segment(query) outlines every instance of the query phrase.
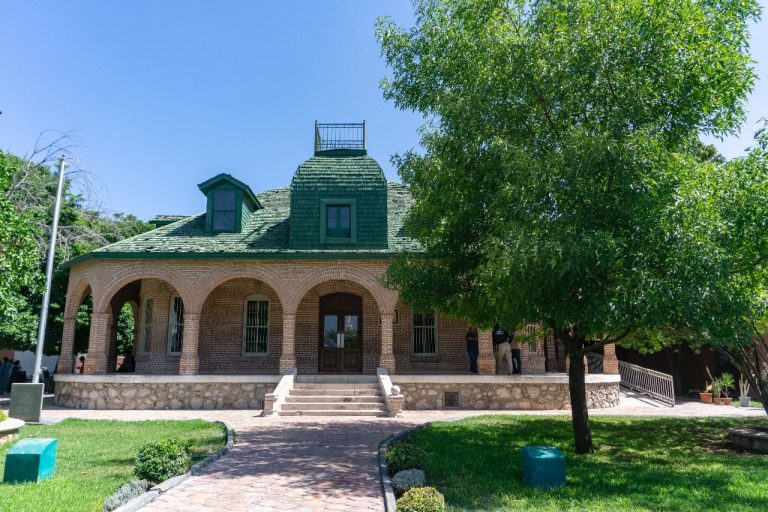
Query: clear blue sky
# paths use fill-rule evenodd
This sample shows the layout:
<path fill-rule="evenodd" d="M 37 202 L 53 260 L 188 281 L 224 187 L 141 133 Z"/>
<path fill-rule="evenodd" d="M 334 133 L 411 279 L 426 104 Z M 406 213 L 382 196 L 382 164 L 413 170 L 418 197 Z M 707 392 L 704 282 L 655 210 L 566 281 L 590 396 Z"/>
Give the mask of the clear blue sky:
<path fill-rule="evenodd" d="M 195 185 L 224 170 L 247 183 L 257 192 L 289 184 L 296 167 L 312 153 L 314 119 L 322 121 L 368 121 L 368 152 L 379 161 L 389 179 L 398 180 L 389 160 L 391 155 L 417 146 L 420 115 L 400 111 L 383 99 L 377 82 L 387 72 L 374 36 L 374 22 L 379 15 L 390 15 L 403 26 L 413 23 L 411 4 L 405 0 L 352 0 L 275 2 L 225 1 L 95 1 L 44 2 L 27 0 L 0 4 L 0 111 L 0 148 L 23 156 L 43 130 L 72 131 L 85 144 L 76 153 L 97 176 L 106 190 L 105 206 L 111 210 L 131 213 L 145 219 L 159 213 L 190 214 L 204 210 L 204 198 Z M 741 137 L 716 144 L 727 157 L 738 156 L 749 143 L 759 117 L 768 116 L 768 26 L 764 20 L 753 29 L 752 49 L 761 79 L 750 99 L 750 117 Z"/>

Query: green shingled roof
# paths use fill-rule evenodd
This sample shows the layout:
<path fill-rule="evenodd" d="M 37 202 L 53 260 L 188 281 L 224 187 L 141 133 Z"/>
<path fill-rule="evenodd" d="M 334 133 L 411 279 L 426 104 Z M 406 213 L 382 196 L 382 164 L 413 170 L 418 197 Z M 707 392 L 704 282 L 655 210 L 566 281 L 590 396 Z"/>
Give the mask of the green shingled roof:
<path fill-rule="evenodd" d="M 289 250 L 289 224 L 291 193 L 288 187 L 271 190 L 255 195 L 263 208 L 256 211 L 244 223 L 241 233 L 214 233 L 205 231 L 205 213 L 194 215 L 131 238 L 103 247 L 69 262 L 68 265 L 88 259 L 99 258 L 141 259 L 146 258 L 241 258 L 251 259 L 352 258 L 385 258 L 398 253 L 420 250 L 418 244 L 405 235 L 403 224 L 413 199 L 406 186 L 390 181 L 387 185 L 387 203 L 388 249 Z"/>

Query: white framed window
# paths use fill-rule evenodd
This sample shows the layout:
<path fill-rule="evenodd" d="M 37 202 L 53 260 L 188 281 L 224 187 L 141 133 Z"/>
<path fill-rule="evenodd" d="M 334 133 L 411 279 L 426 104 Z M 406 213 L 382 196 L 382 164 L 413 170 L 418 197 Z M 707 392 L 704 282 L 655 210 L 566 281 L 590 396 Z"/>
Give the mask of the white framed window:
<path fill-rule="evenodd" d="M 170 302 L 169 322 L 168 341 L 168 355 L 178 355 L 182 352 L 183 334 L 184 310 L 183 302 L 179 295 L 172 295 Z"/>
<path fill-rule="evenodd" d="M 413 313 L 413 326 L 412 330 L 413 338 L 413 353 L 416 355 L 437 355 L 437 324 L 435 312 L 427 312 L 425 313 Z"/>
<path fill-rule="evenodd" d="M 269 324 L 269 298 L 262 296 L 255 295 L 247 297 L 244 305 L 243 336 L 243 355 L 262 355 L 268 353 Z"/>
<path fill-rule="evenodd" d="M 153 298 L 146 298 L 144 302 L 144 306 L 142 310 L 141 337 L 141 349 L 143 353 L 150 353 L 150 344 L 152 328 L 153 302 Z"/>

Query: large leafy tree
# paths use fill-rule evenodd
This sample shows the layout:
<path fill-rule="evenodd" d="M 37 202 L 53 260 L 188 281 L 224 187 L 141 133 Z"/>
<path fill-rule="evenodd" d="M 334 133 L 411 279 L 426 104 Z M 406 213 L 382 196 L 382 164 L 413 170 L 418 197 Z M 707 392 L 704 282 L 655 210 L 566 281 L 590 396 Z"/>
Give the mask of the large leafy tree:
<path fill-rule="evenodd" d="M 740 194 L 750 183 L 732 174 L 730 193 L 716 182 L 724 164 L 702 154 L 699 134 L 733 134 L 744 118 L 745 98 L 755 79 L 747 49 L 747 23 L 760 15 L 755 1 L 629 0 L 608 3 L 591 1 L 415 0 L 416 26 L 404 30 L 388 19 L 379 20 L 377 34 L 392 75 L 383 81 L 384 94 L 401 108 L 420 111 L 429 119 L 422 132 L 423 154 L 408 152 L 393 159 L 415 199 L 408 226 L 425 251 L 392 264 L 388 277 L 414 307 L 438 309 L 488 327 L 499 319 L 511 326 L 524 320 L 540 322 L 564 342 L 570 361 L 569 382 L 577 453 L 593 451 L 586 401 L 583 354 L 610 342 L 659 343 L 670 330 L 700 339 L 734 340 L 741 336 L 742 321 L 718 322 L 719 317 L 736 318 L 752 306 L 749 292 L 758 278 L 755 263 L 761 256 L 737 254 L 745 239 L 730 221 L 737 217 L 754 235 L 764 234 L 764 227 L 742 202 L 729 212 L 717 202 L 717 194 Z"/>
<path fill-rule="evenodd" d="M 6 309 L 5 317 L 0 311 L 0 346 L 23 350 L 33 349 L 36 342 L 45 273 L 45 259 L 47 255 L 57 184 L 57 175 L 51 171 L 50 163 L 69 149 L 66 137 L 58 137 L 43 145 L 29 157 L 23 158 L 0 152 L 0 163 L 7 178 L 3 185 L 3 198 L 20 221 L 0 225 L 0 238 L 6 228 L 17 245 L 25 244 L 26 268 L 17 260 L 2 258 L 0 267 L 7 264 L 13 270 L 6 273 L 13 278 L 0 283 L 9 285 L 8 301 L 13 306 Z M 131 215 L 105 213 L 96 207 L 97 203 L 88 194 L 95 195 L 93 187 L 84 186 L 83 171 L 75 168 L 65 182 L 56 252 L 49 315 L 47 323 L 45 353 L 56 354 L 60 348 L 68 275 L 68 271 L 60 266 L 63 262 L 106 244 L 112 243 L 148 230 L 151 226 Z M 121 338 L 123 344 L 131 344 L 129 322 L 132 312 L 121 313 L 125 333 Z M 79 332 L 87 332 L 88 314 L 79 315 Z M 87 311 L 87 304 L 82 306 L 83 312 Z"/>

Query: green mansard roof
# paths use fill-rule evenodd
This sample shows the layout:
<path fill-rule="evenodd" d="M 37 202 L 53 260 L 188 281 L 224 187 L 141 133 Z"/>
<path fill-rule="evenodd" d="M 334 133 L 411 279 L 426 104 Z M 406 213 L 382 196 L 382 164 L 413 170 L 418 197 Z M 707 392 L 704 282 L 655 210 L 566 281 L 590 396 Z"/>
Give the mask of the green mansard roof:
<path fill-rule="evenodd" d="M 385 184 L 387 189 L 387 235 L 388 249 L 342 248 L 333 250 L 289 249 L 289 231 L 291 195 L 290 188 L 286 187 L 259 193 L 256 197 L 262 208 L 254 212 L 244 223 L 240 233 L 224 232 L 206 232 L 205 213 L 187 217 L 156 229 L 107 246 L 70 261 L 68 265 L 89 259 L 200 258 L 291 259 L 338 258 L 386 258 L 394 254 L 419 250 L 418 244 L 404 233 L 404 221 L 412 201 L 409 190 L 401 184 L 390 182 Z"/>

